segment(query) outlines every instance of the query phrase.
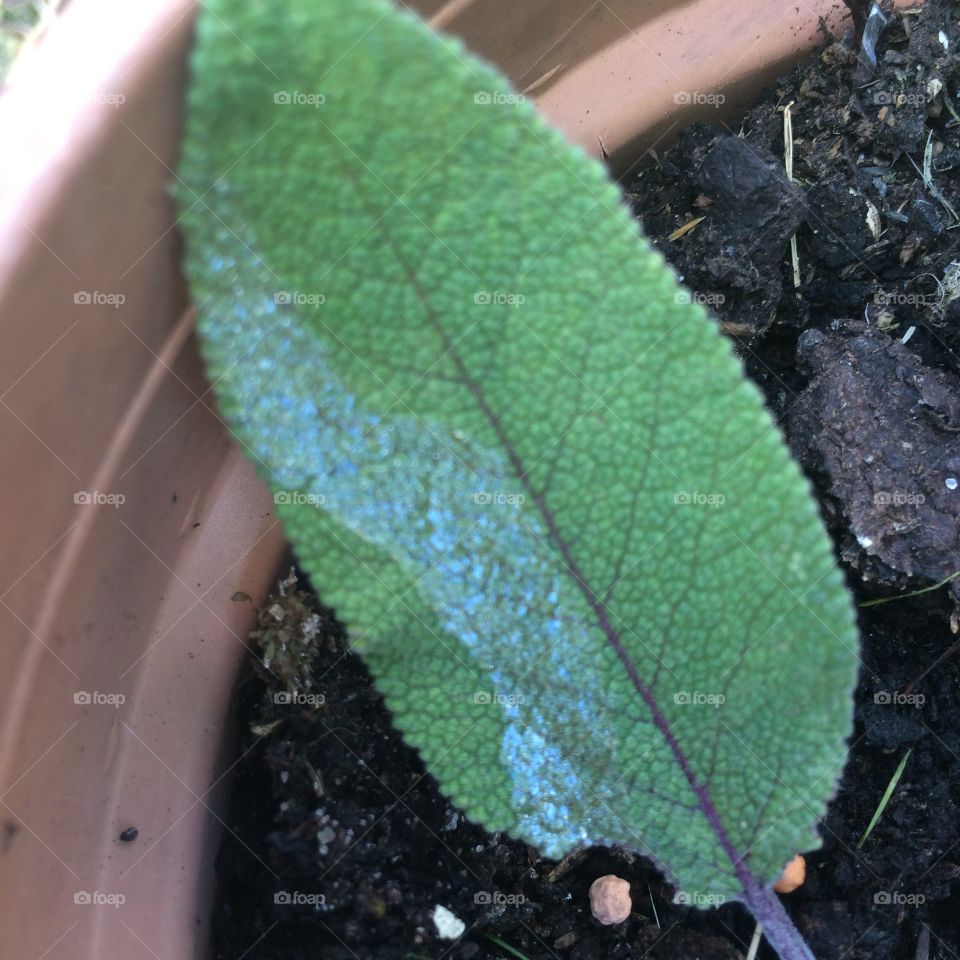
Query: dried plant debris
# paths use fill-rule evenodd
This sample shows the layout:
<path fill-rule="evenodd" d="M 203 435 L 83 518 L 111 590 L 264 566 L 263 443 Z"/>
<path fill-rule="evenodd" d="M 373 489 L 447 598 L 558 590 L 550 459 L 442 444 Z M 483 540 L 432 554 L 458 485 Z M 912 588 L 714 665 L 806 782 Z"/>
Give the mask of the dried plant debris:
<path fill-rule="evenodd" d="M 954 172 L 960 162 L 960 116 L 956 102 L 960 88 L 960 31 L 956 29 L 953 4 L 932 0 L 920 10 L 893 14 L 876 42 L 877 67 L 866 81 L 858 77 L 859 37 L 834 38 L 819 57 L 780 80 L 741 121 L 694 125 L 666 152 L 648 155 L 626 182 L 627 194 L 644 228 L 730 335 L 752 349 L 760 338 L 785 324 L 801 329 L 840 317 L 869 319 L 902 336 L 911 326 L 917 327 L 915 349 L 934 353 L 930 332 L 950 347 L 955 365 L 960 344 L 960 303 L 952 305 L 947 319 L 940 285 L 951 262 L 960 259 L 960 230 L 953 212 L 960 209 L 960 191 Z M 731 207 L 710 168 L 711 151 L 726 140 L 741 159 L 738 170 L 769 168 L 771 181 L 761 186 L 737 185 L 741 203 Z M 784 166 L 784 109 L 790 104 L 794 189 L 772 197 L 770 192 Z M 790 278 L 789 225 L 800 214 L 797 239 L 802 284 L 796 292 Z M 671 244 L 666 238 L 695 215 L 706 218 L 695 230 Z M 759 224 L 755 234 L 743 229 L 745 220 Z"/>
<path fill-rule="evenodd" d="M 315 689 L 315 668 L 320 645 L 325 643 L 330 649 L 341 629 L 329 612 L 317 606 L 315 596 L 300 586 L 297 575 L 293 571 L 279 583 L 277 593 L 271 596 L 258 611 L 256 628 L 250 633 L 250 639 L 260 652 L 256 667 L 277 697 L 289 703 L 299 702 L 315 704 L 321 702 Z"/>

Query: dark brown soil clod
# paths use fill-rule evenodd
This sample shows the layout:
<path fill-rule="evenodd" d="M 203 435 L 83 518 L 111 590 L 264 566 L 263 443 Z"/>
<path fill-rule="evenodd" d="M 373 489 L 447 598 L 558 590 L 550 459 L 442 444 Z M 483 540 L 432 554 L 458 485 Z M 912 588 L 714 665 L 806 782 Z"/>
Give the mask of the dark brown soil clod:
<path fill-rule="evenodd" d="M 927 367 L 902 343 L 858 322 L 833 333 L 810 328 L 798 339 L 798 363 L 814 377 L 792 408 L 787 422 L 794 452 L 811 473 L 824 473 L 830 494 L 837 502 L 847 529 L 841 540 L 842 555 L 867 579 L 902 588 L 906 577 L 938 582 L 957 572 L 960 537 L 960 376 Z"/>

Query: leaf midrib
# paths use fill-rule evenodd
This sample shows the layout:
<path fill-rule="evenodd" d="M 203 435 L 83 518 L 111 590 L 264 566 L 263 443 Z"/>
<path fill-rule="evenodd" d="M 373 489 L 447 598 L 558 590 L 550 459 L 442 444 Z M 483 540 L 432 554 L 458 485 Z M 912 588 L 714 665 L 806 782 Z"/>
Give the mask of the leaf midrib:
<path fill-rule="evenodd" d="M 520 483 L 535 505 L 547 527 L 549 539 L 560 554 L 568 574 L 576 583 L 592 611 L 605 638 L 617 656 L 635 689 L 649 710 L 654 725 L 665 741 L 690 788 L 696 797 L 698 806 L 731 864 L 745 894 L 749 895 L 757 884 L 731 839 L 713 802 L 708 785 L 701 783 L 652 691 L 643 680 L 612 623 L 605 603 L 594 591 L 582 573 L 570 546 L 559 529 L 556 519 L 543 494 L 532 486 L 520 455 L 505 430 L 501 419 L 487 400 L 482 387 L 470 374 L 453 341 L 447 333 L 413 269 L 407 266 L 383 217 L 368 209 L 362 190 L 357 186 L 356 195 L 375 223 L 405 274 L 432 327 L 443 343 L 445 353 L 452 361 L 462 384 L 471 394 L 501 445 Z M 348 163 L 345 168 L 346 176 L 357 184 L 356 173 Z"/>
<path fill-rule="evenodd" d="M 489 404 L 480 385 L 470 377 L 465 365 L 428 304 L 424 303 L 428 310 L 431 324 L 442 338 L 463 384 L 471 394 L 499 440 L 519 481 L 536 506 L 548 530 L 548 537 L 560 554 L 568 574 L 576 583 L 594 614 L 605 638 L 616 654 L 635 689 L 650 711 L 654 725 L 664 738 L 690 787 L 696 796 L 701 810 L 733 866 L 745 891 L 750 885 L 750 876 L 744 870 L 743 861 L 733 844 L 713 803 L 708 787 L 700 782 L 652 691 L 643 680 L 611 620 L 605 602 L 597 595 L 584 576 L 568 542 L 559 529 L 556 519 L 543 494 L 533 488 L 517 450 L 507 435 L 501 420 Z"/>

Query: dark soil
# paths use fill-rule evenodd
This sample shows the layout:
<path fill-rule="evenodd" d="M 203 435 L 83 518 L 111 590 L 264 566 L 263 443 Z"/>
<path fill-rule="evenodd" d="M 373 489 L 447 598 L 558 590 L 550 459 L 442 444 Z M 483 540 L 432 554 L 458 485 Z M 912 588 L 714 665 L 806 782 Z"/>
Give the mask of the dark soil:
<path fill-rule="evenodd" d="M 862 603 L 930 586 L 960 571 L 960 276 L 958 243 L 960 128 L 952 99 L 960 88 L 956 8 L 934 1 L 918 12 L 893 19 L 879 37 L 875 74 L 853 38 L 832 42 L 819 57 L 778 82 L 740 124 L 692 127 L 662 156 L 648 155 L 624 184 L 646 232 L 728 331 L 812 480 L 856 598 Z M 714 960 L 743 956 L 753 931 L 753 922 L 735 904 L 705 913 L 679 905 L 651 865 L 622 851 L 594 848 L 569 864 L 543 860 L 529 847 L 473 826 L 447 804 L 415 753 L 403 744 L 362 663 L 344 651 L 342 629 L 317 601 L 291 584 L 259 614 L 270 670 L 258 662 L 238 697 L 244 744 L 220 865 L 223 895 L 216 917 L 216 955 L 224 960 L 507 958 Z M 960 662 L 954 581 L 936 590 L 861 609 L 863 663 L 850 762 L 822 830 L 824 847 L 808 857 L 808 883 L 785 900 L 819 960 L 946 960 L 960 953 Z M 602 928 L 590 915 L 587 891 L 593 878 L 613 872 L 631 882 L 634 912 L 624 925 Z M 899 762 L 912 751 L 888 808 L 861 850 L 859 841 Z M 449 908 L 469 929 L 457 942 L 439 940 L 432 915 L 437 904 Z M 783 106 L 793 103 L 794 184 L 783 174 Z M 795 288 L 788 245 L 796 231 L 801 283 Z M 705 218 L 675 241 L 669 235 L 698 216 Z M 932 187 L 922 177 L 930 136 Z"/>

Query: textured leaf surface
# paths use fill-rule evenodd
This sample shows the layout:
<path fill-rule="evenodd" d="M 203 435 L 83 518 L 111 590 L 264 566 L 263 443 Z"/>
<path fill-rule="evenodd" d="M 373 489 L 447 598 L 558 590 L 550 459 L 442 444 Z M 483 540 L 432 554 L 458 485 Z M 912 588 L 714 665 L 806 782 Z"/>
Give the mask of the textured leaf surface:
<path fill-rule="evenodd" d="M 522 837 L 554 857 L 583 842 L 618 842 L 655 858 L 692 900 L 742 896 L 747 875 L 771 882 L 794 852 L 818 845 L 814 828 L 839 775 L 850 725 L 856 642 L 850 604 L 806 484 L 726 342 L 642 238 L 600 165 L 566 144 L 491 69 L 378 0 L 289 0 L 282 4 L 215 0 L 201 14 L 180 192 L 192 283 L 212 379 L 237 437 L 260 464 L 299 556 L 367 659 L 403 731 L 453 800 L 486 826 Z"/>

